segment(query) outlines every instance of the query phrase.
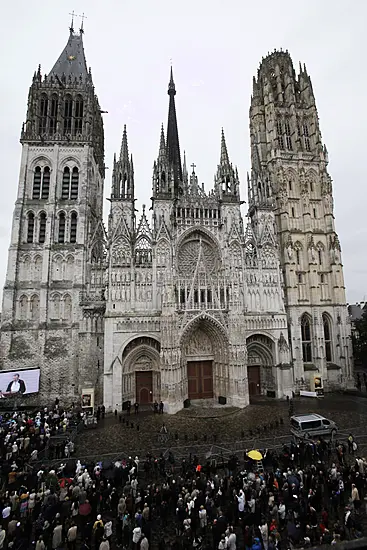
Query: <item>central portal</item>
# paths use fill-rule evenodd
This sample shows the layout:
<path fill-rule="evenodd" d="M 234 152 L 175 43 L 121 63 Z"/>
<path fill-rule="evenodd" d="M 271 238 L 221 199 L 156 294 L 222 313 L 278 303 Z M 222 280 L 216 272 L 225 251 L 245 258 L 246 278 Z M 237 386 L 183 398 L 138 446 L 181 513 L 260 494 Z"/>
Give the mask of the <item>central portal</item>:
<path fill-rule="evenodd" d="M 202 361 L 187 361 L 188 385 L 188 398 L 193 400 L 198 399 L 208 399 L 213 398 L 213 360 L 204 360 Z"/>

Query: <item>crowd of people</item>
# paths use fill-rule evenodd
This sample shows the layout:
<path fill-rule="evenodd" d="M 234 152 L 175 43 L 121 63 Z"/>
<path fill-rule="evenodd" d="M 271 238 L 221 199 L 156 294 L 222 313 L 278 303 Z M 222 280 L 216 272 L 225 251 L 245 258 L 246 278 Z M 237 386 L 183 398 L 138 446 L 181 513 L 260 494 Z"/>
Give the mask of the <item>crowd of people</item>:
<path fill-rule="evenodd" d="M 32 414 L 14 413 L 0 417 L 1 468 L 3 485 L 0 495 L 1 514 L 0 549 L 35 550 L 110 550 L 114 549 L 137 550 L 205 550 L 267 550 L 299 548 L 321 544 L 334 544 L 362 536 L 365 517 L 363 500 L 366 495 L 367 461 L 358 455 L 358 447 L 351 434 L 347 442 L 302 441 L 284 446 L 280 451 L 266 450 L 260 463 L 250 459 L 245 452 L 243 457 L 233 456 L 228 460 L 208 455 L 202 462 L 195 455 L 178 462 L 172 453 L 155 457 L 148 453 L 144 458 L 132 457 L 111 462 L 83 463 L 70 455 L 70 448 L 52 452 L 54 462 L 36 462 L 38 453 L 51 444 L 54 436 L 67 432 L 69 425 L 75 417 L 75 411 L 63 411 L 57 402 L 52 410 L 45 409 Z"/>

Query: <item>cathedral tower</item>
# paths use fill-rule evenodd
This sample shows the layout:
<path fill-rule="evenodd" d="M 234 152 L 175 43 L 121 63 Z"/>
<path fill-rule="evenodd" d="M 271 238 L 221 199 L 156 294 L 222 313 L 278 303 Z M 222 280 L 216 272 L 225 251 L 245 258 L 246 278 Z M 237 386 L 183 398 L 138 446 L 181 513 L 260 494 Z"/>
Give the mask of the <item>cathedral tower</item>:
<path fill-rule="evenodd" d="M 83 45 L 83 28 L 76 34 L 72 23 L 67 44 L 49 74 L 42 76 L 40 66 L 35 73 L 29 92 L 27 114 L 21 133 L 22 153 L 17 197 L 14 212 L 6 278 L 3 297 L 1 347 L 3 368 L 18 369 L 39 366 L 41 370 L 40 395 L 52 398 L 58 396 L 76 399 L 83 387 L 99 387 L 102 352 L 102 339 L 104 236 L 102 219 L 104 171 L 104 140 L 102 114 L 94 89 L 91 72 L 87 67 Z"/>
<path fill-rule="evenodd" d="M 312 83 L 305 66 L 300 66 L 297 76 L 288 52 L 275 51 L 262 60 L 256 79 L 254 76 L 250 112 L 250 124 L 252 169 L 249 184 L 249 213 L 252 218 L 257 209 L 265 205 L 273 204 L 279 243 L 294 374 L 295 389 L 313 389 L 315 376 L 321 376 L 327 390 L 347 383 L 351 376 L 351 345 L 347 314 L 341 250 L 334 223 L 332 180 L 328 172 L 328 153 L 322 140 Z"/>

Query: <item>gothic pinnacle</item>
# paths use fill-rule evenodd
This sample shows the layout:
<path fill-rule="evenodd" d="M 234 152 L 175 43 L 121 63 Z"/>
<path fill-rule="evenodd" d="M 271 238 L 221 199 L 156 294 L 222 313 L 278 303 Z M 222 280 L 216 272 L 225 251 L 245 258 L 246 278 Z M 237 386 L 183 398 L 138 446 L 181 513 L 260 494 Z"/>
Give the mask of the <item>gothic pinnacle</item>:
<path fill-rule="evenodd" d="M 184 150 L 184 156 L 182 172 L 183 172 L 183 177 L 184 179 L 187 178 L 188 174 L 187 169 L 186 158 L 186 154 Z"/>
<path fill-rule="evenodd" d="M 124 160 L 128 162 L 129 158 L 128 147 L 127 135 L 126 124 L 124 126 L 122 141 L 120 153 L 120 159 L 121 161 Z"/>
<path fill-rule="evenodd" d="M 221 136 L 221 147 L 220 164 L 222 165 L 229 164 L 229 160 L 227 148 L 225 139 L 224 132 L 223 128 L 222 127 Z"/>
<path fill-rule="evenodd" d="M 253 92 L 252 96 L 254 97 L 258 95 L 258 87 L 257 82 L 255 76 L 253 78 Z"/>
<path fill-rule="evenodd" d="M 165 157 L 166 153 L 166 147 L 164 131 L 163 123 L 162 122 L 161 129 L 160 137 L 159 154 L 159 158 L 161 159 Z"/>

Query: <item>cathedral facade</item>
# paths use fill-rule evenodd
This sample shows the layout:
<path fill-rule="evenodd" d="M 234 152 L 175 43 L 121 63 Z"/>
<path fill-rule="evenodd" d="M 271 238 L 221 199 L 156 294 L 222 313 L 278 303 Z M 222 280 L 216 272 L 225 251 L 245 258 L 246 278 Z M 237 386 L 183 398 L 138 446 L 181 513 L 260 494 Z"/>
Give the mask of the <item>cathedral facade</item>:
<path fill-rule="evenodd" d="M 151 216 L 145 210 L 137 217 L 133 159 L 129 152 L 125 126 L 119 155 L 114 157 L 108 225 L 103 225 L 104 145 L 102 113 L 84 55 L 82 35 L 71 28 L 67 45 L 47 77 L 35 72 L 29 94 L 27 118 L 21 133 L 22 155 L 3 301 L 1 336 L 2 369 L 41 368 L 40 387 L 41 399 L 61 398 L 77 401 L 85 388 L 95 388 L 96 403 L 103 403 L 108 410 L 120 409 L 126 401 L 148 404 L 162 399 L 166 412 L 175 413 L 192 400 L 210 400 L 242 407 L 247 406 L 251 395 L 263 394 L 279 398 L 313 388 L 315 376 L 321 378 L 326 391 L 345 386 L 352 377 L 351 341 L 346 304 L 340 244 L 334 226 L 332 182 L 327 170 L 327 151 L 322 142 L 311 81 L 304 67 L 296 74 L 288 52 L 274 52 L 263 59 L 253 84 L 250 112 L 252 168 L 248 180 L 248 212 L 245 224 L 241 211 L 240 184 L 237 169 L 232 165 L 222 129 L 214 186 L 210 189 L 199 183 L 195 165 L 187 166 L 185 155 L 181 158 L 175 102 L 176 89 L 171 69 L 168 91 L 169 101 L 166 134 L 162 125 L 157 158 L 153 167 Z"/>

